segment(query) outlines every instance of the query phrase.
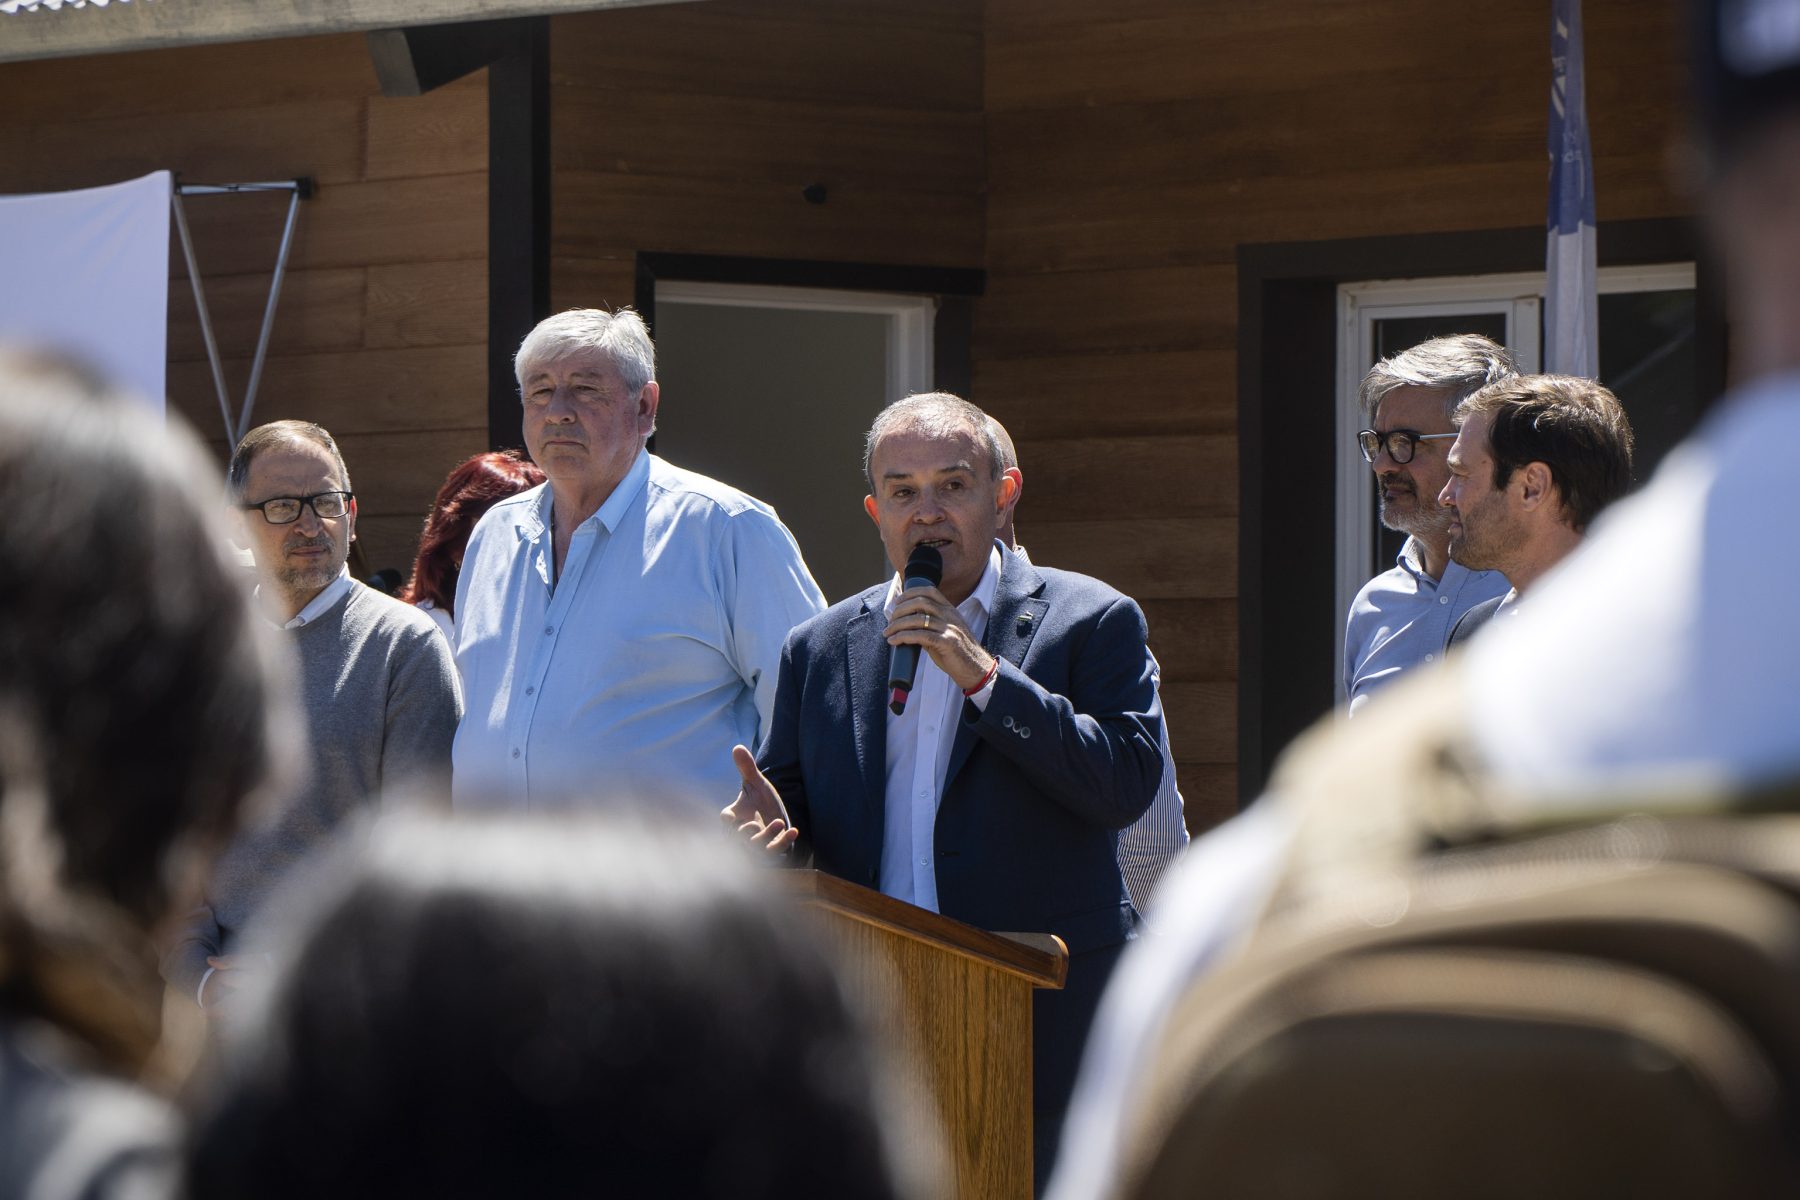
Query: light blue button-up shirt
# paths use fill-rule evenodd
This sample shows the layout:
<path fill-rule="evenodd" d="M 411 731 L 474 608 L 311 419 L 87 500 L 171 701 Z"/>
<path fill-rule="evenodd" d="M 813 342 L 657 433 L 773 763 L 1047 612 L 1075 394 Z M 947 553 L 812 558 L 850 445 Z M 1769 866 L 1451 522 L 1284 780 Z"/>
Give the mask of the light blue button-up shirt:
<path fill-rule="evenodd" d="M 1393 681 L 1410 668 L 1441 659 L 1456 621 L 1471 607 L 1510 590 L 1503 575 L 1494 571 L 1471 572 L 1453 561 L 1448 564 L 1441 580 L 1435 580 L 1424 570 L 1422 549 L 1410 535 L 1398 554 L 1395 567 L 1371 579 L 1357 595 L 1349 610 L 1344 645 L 1343 689 L 1352 715 L 1381 687 Z"/>
<path fill-rule="evenodd" d="M 740 785 L 729 751 L 737 742 L 755 748 L 770 717 L 782 643 L 793 626 L 824 609 L 824 601 L 792 537 L 767 504 L 644 452 L 601 508 L 574 532 L 560 579 L 555 577 L 551 489 L 544 485 L 498 503 L 481 521 L 468 544 L 456 596 L 456 657 L 467 705 L 453 748 L 453 796 L 457 808 L 563 808 L 615 802 L 644 803 L 680 811 L 709 828 Z"/>

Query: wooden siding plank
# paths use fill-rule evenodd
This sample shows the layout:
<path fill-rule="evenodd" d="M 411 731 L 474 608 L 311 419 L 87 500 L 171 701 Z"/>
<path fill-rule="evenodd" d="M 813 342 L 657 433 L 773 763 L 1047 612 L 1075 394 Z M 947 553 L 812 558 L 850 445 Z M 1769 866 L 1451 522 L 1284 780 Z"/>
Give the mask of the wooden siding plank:
<path fill-rule="evenodd" d="M 362 35 L 334 35 L 274 42 L 187 47 L 106 55 L 82 61 L 64 59 L 10 63 L 0 73 L 0 93 L 9 122 L 54 121 L 76 115 L 91 119 L 130 115 L 174 114 L 183 117 L 214 112 L 230 103 L 278 104 L 332 102 L 379 93 L 379 85 Z M 75 13 L 73 20 L 87 19 L 89 14 Z"/>
<path fill-rule="evenodd" d="M 487 70 L 483 70 L 419 97 L 370 97 L 367 102 L 367 131 L 364 179 L 376 179 L 486 172 L 488 164 L 488 111 Z"/>
<path fill-rule="evenodd" d="M 414 538 L 428 513 L 431 503 L 447 475 L 460 462 L 485 449 L 485 426 L 478 428 L 440 428 L 421 433 L 347 433 L 337 437 L 355 487 L 360 513 L 375 518 L 397 516 L 412 520 Z"/>
<path fill-rule="evenodd" d="M 485 343 L 487 335 L 487 271 L 483 260 L 462 260 L 384 265 L 367 269 L 365 343 L 372 348 L 416 346 L 453 346 Z"/>
<path fill-rule="evenodd" d="M 1029 527 L 1027 544 L 1035 563 L 1075 570 L 1097 577 L 1137 600 L 1236 597 L 1237 522 L 1230 518 L 1184 518 L 1145 517 L 1134 521 L 1033 522 Z"/>
<path fill-rule="evenodd" d="M 625 258 L 639 250 L 978 267 L 982 262 L 982 202 L 979 197 L 845 187 L 833 191 L 827 204 L 813 205 L 802 198 L 800 188 L 715 180 L 669 179 L 580 170 L 558 172 L 553 208 L 553 254 L 564 257 Z"/>
<path fill-rule="evenodd" d="M 485 347 L 473 346 L 414 348 L 276 356 L 267 362 L 252 419 L 253 424 L 288 418 L 316 421 L 337 436 L 368 433 L 421 434 L 447 428 L 486 427 Z M 171 402 L 202 430 L 213 431 L 219 428 L 218 404 L 206 362 L 171 363 L 168 379 Z M 247 358 L 226 362 L 226 376 L 237 410 L 250 365 Z"/>
<path fill-rule="evenodd" d="M 1237 510 L 1237 444 L 1234 436 L 1109 437 L 1104 423 L 1096 421 L 1093 437 L 1046 442 L 1023 439 L 1011 426 L 1026 484 L 1018 516 L 1022 524 L 1076 520 L 1132 520 L 1147 514 L 1169 517 L 1235 517 Z"/>
<path fill-rule="evenodd" d="M 313 271 L 291 271 L 285 275 L 269 349 L 275 355 L 358 348 L 363 340 L 365 272 L 358 267 Z M 271 276 L 267 274 L 221 276 L 207 272 L 202 275 L 211 323 L 222 355 L 231 359 L 253 355 L 267 302 Z M 167 347 L 170 362 L 204 361 L 206 352 L 190 282 L 183 277 L 170 281 Z"/>
<path fill-rule="evenodd" d="M 977 362 L 1001 358 L 1176 350 L 1224 350 L 1234 346 L 1236 334 L 1236 266 L 1209 265 L 1038 275 L 1011 274 L 997 271 L 990 275 L 986 294 L 976 306 L 974 343 Z"/>
<path fill-rule="evenodd" d="M 1543 163 L 1523 161 L 1424 167 L 1401 173 L 1375 170 L 1307 178 L 1237 178 L 1148 189 L 1121 186 L 993 195 L 989 202 L 989 269 L 1004 273 L 1095 270 L 1175 264 L 1233 262 L 1239 243 L 1516 227 L 1541 221 L 1544 200 Z M 1674 216 L 1686 209 L 1672 193 L 1663 164 L 1659 160 L 1597 158 L 1595 165 L 1602 220 Z M 1459 197 L 1455 205 L 1444 203 L 1446 193 Z"/>
<path fill-rule="evenodd" d="M 1178 682 L 1236 680 L 1238 672 L 1238 605 L 1234 599 L 1147 599 L 1140 602 L 1149 625 L 1149 643 L 1160 664 L 1165 682 Z"/>
<path fill-rule="evenodd" d="M 556 18 L 552 28 L 552 81 L 558 84 L 604 79 L 610 86 L 655 92 L 667 88 L 670 80 L 717 95 L 810 101 L 825 104 L 979 112 L 982 106 L 980 9 L 971 3 L 966 28 L 922 28 L 906 23 L 816 19 L 821 11 L 789 13 L 773 0 L 627 10 Z"/>
<path fill-rule="evenodd" d="M 599 307 L 611 310 L 635 303 L 636 273 L 634 258 L 618 259 L 598 259 L 575 257 L 555 257 L 552 261 L 552 311 L 559 311 L 576 307 Z"/>
<path fill-rule="evenodd" d="M 1379 0 L 1353 5 L 1330 0 L 1295 0 L 1258 6 L 1208 0 L 1176 8 L 1134 4 L 1090 9 L 1086 20 L 989 23 L 985 43 L 988 106 L 991 113 L 1026 108 L 1073 108 L 1202 96 L 1242 95 L 1278 91 L 1308 79 L 1327 90 L 1409 87 L 1416 73 L 1450 62 L 1474 74 L 1487 63 L 1531 64 L 1548 90 L 1548 32 L 1534 0 L 1494 0 L 1480 21 L 1450 21 L 1436 0 Z"/>
<path fill-rule="evenodd" d="M 820 180 L 830 188 L 888 186 L 904 191 L 980 192 L 985 184 L 983 165 L 984 125 L 981 114 L 823 104 L 749 96 L 724 97 L 675 91 L 644 92 L 626 88 L 566 85 L 556 89 L 552 163 L 557 170 L 604 169 L 623 174 L 781 185 L 794 190 Z"/>
<path fill-rule="evenodd" d="M 1183 798 L 1185 822 L 1192 836 L 1197 838 L 1238 814 L 1238 779 L 1236 765 L 1193 762 L 1184 759 L 1180 750 L 1176 749 L 1177 784 Z"/>
<path fill-rule="evenodd" d="M 321 187 L 312 199 L 302 202 L 289 269 L 346 267 L 465 258 L 486 261 L 486 173 L 482 172 L 442 177 L 375 181 Z M 200 268 L 208 278 L 216 274 L 247 274 L 272 269 L 286 212 L 287 195 L 195 197 L 187 205 Z M 179 267 L 179 246 L 172 253 Z"/>
<path fill-rule="evenodd" d="M 1236 754 L 1236 683 L 1227 681 L 1183 682 L 1164 681 L 1161 693 L 1170 731 L 1171 747 L 1179 761 L 1225 764 L 1234 762 Z"/>
<path fill-rule="evenodd" d="M 1046 439 L 1080 437 L 1102 430 L 1120 436 L 1234 433 L 1236 428 L 1235 353 L 1231 348 L 1193 351 L 1059 355 L 1037 358 L 977 357 L 971 398 L 1022 437 Z"/>
<path fill-rule="evenodd" d="M 0 192 L 52 191 L 104 185 L 168 168 L 192 183 L 290 179 L 303 174 L 334 184 L 360 178 L 362 103 L 355 99 L 272 105 L 222 106 L 202 118 L 173 119 L 166 113 L 141 113 L 97 119 L 71 119 L 0 123 Z"/>

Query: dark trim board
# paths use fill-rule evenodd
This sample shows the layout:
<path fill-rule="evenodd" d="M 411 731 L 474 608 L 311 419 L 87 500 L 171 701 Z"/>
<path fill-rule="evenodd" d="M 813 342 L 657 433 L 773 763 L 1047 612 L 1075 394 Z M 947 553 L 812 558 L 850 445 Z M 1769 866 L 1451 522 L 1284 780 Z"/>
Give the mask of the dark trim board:
<path fill-rule="evenodd" d="M 1238 752 L 1240 805 L 1259 795 L 1282 748 L 1336 703 L 1333 622 L 1344 618 L 1334 611 L 1335 497 L 1335 422 L 1328 419 L 1336 388 L 1337 286 L 1350 282 L 1543 270 L 1546 231 L 1530 228 L 1314 242 L 1248 245 L 1238 247 L 1238 382 L 1240 483 Z M 1724 389 L 1726 345 L 1719 277 L 1691 220 L 1609 222 L 1598 227 L 1598 257 L 1601 267 L 1696 260 L 1700 410 Z"/>
<path fill-rule="evenodd" d="M 510 22 L 509 47 L 489 66 L 488 289 L 488 441 L 491 449 L 522 447 L 520 401 L 511 358 L 527 333 L 549 313 L 551 191 L 550 162 L 549 19 L 531 16 Z"/>
<path fill-rule="evenodd" d="M 980 269 L 650 252 L 640 252 L 636 258 L 635 307 L 654 334 L 656 284 L 661 280 L 812 288 L 937 296 L 939 300 L 933 331 L 934 387 L 967 397 L 972 383 L 973 299 L 984 293 L 986 273 Z"/>

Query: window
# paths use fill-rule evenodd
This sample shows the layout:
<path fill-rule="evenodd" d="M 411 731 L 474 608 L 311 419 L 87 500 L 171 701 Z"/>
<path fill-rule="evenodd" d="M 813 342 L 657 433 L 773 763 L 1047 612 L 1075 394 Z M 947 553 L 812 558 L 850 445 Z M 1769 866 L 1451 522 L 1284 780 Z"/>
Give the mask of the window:
<path fill-rule="evenodd" d="M 1404 538 L 1379 526 L 1372 474 L 1355 446 L 1355 432 L 1364 426 L 1357 399 L 1360 380 L 1374 362 L 1434 336 L 1467 332 L 1482 333 L 1512 348 L 1523 370 L 1538 371 L 1541 363 L 1543 273 L 1349 283 L 1338 287 L 1337 505 L 1336 570 L 1337 658 L 1342 657 L 1343 615 L 1362 584 L 1392 563 Z M 1636 468 L 1641 481 L 1694 420 L 1697 390 L 1695 268 L 1689 263 L 1599 270 L 1600 379 L 1620 397 L 1637 434 Z"/>

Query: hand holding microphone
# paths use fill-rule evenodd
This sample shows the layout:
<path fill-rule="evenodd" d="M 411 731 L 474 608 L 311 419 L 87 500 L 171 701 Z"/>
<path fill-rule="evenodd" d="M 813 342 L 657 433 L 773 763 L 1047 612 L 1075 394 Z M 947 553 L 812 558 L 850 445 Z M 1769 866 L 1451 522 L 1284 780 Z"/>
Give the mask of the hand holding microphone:
<path fill-rule="evenodd" d="M 942 578 L 942 557 L 934 546 L 920 545 L 913 550 L 903 576 L 903 591 L 910 592 L 897 605 L 884 635 L 890 643 L 889 708 L 897 715 L 903 712 L 915 680 L 921 647 L 928 652 L 939 668 L 966 691 L 987 679 L 994 662 L 965 624 L 959 611 L 936 589 Z"/>
<path fill-rule="evenodd" d="M 914 681 L 919 657 L 918 644 L 902 643 L 891 646 L 887 685 L 890 689 L 889 707 L 897 716 L 903 712 Z M 943 565 L 941 553 L 933 546 L 921 544 L 913 549 L 903 575 L 903 591 L 921 587 L 935 587 L 941 582 Z M 891 624 L 887 633 L 892 634 L 894 628 Z M 901 620 L 897 610 L 895 621 Z"/>

